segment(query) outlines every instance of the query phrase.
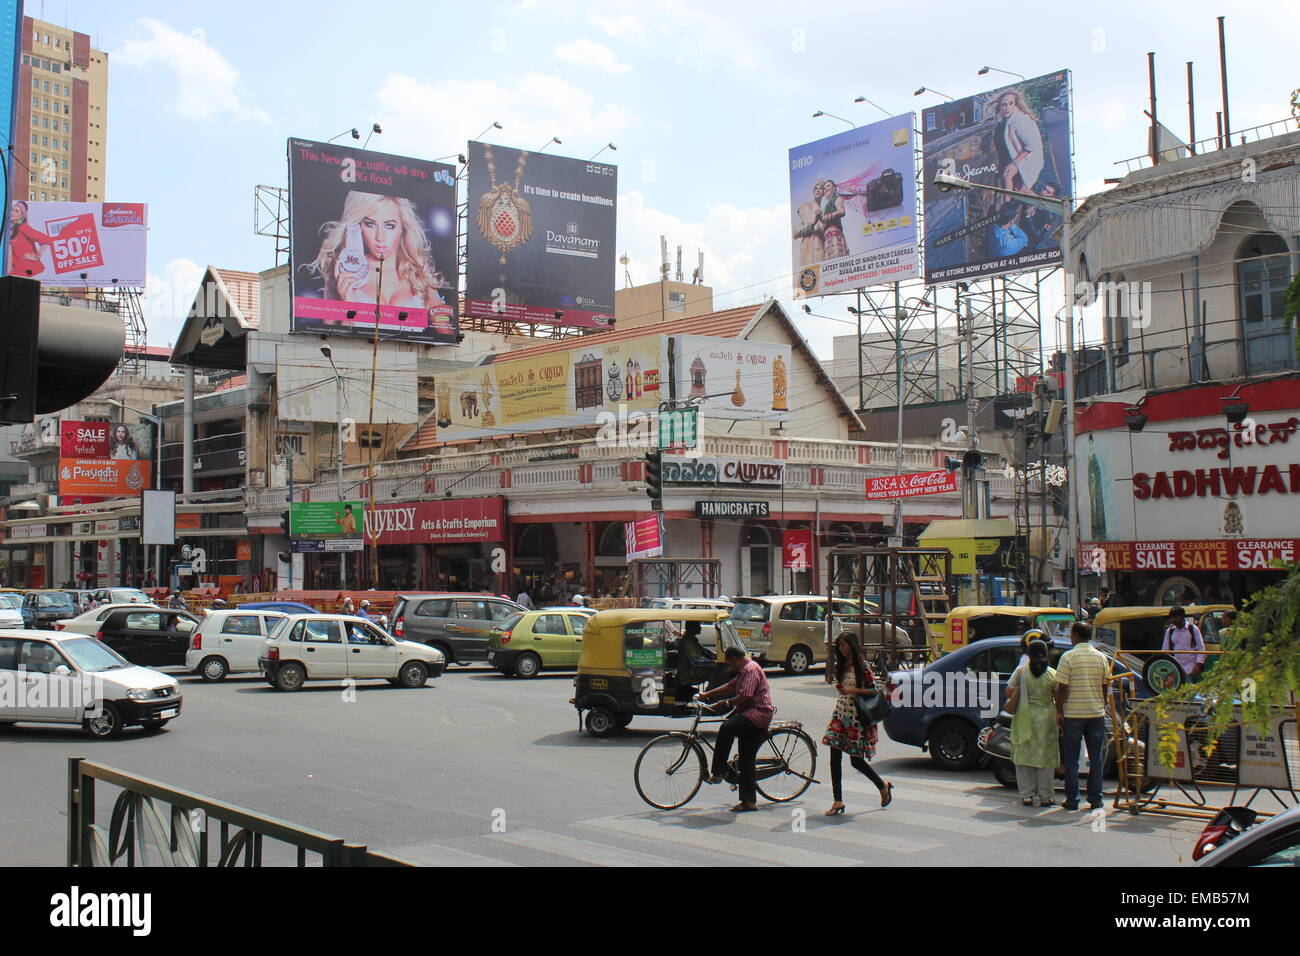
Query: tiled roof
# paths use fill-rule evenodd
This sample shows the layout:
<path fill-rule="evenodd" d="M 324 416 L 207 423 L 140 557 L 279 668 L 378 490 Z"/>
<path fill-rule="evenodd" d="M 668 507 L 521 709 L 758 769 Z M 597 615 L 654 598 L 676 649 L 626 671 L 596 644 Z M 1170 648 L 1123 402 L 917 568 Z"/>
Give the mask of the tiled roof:
<path fill-rule="evenodd" d="M 659 334 L 673 335 L 688 334 L 729 338 L 737 338 L 756 316 L 767 308 L 767 302 L 650 325 L 646 325 L 548 341 L 544 344 L 499 352 L 493 357 L 493 361 L 510 360 L 589 346 L 599 347 L 605 344 Z"/>
<path fill-rule="evenodd" d="M 435 411 L 430 411 L 411 433 L 398 444 L 398 450 L 406 452 L 430 450 L 438 445 L 435 406 Z"/>
<path fill-rule="evenodd" d="M 209 267 L 210 271 L 218 276 L 227 289 L 232 303 L 239 311 L 250 328 L 258 330 L 260 322 L 260 280 L 257 273 L 244 271 Z"/>
<path fill-rule="evenodd" d="M 234 376 L 214 391 L 220 391 L 236 389 L 248 385 L 248 378 L 247 374 L 240 374 Z"/>

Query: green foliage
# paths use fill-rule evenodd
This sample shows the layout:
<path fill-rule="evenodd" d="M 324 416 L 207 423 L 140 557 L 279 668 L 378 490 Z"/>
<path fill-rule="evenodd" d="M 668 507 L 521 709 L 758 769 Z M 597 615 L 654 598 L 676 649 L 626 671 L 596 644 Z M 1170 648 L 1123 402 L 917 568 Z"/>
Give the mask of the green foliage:
<path fill-rule="evenodd" d="M 1292 330 L 1300 313 L 1300 271 L 1293 278 L 1284 294 L 1283 305 L 1283 313 L 1288 331 Z M 1300 331 L 1295 335 L 1295 348 L 1298 358 L 1300 358 Z M 1300 91 L 1296 91 L 1299 96 Z"/>
<path fill-rule="evenodd" d="M 1174 726 L 1167 721 L 1168 708 L 1175 703 L 1201 699 L 1209 708 L 1209 739 L 1213 743 L 1234 720 L 1234 709 L 1240 707 L 1243 722 L 1260 725 L 1267 721 L 1276 707 L 1290 705 L 1293 694 L 1300 690 L 1300 564 L 1291 564 L 1281 582 L 1262 589 L 1249 599 L 1246 608 L 1239 614 L 1228 644 L 1211 669 L 1196 683 L 1184 684 L 1181 688 L 1161 694 L 1154 701 L 1161 739 L 1157 757 L 1167 766 L 1172 764 L 1172 744 L 1167 755 L 1164 741 L 1167 733 L 1173 741 Z"/>

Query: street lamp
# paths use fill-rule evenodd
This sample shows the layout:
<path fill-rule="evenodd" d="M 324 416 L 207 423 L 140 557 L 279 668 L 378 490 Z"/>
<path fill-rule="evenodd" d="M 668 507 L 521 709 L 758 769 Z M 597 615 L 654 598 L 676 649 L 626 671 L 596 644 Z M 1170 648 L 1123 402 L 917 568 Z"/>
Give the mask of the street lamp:
<path fill-rule="evenodd" d="M 934 177 L 933 184 L 942 191 L 979 189 L 1011 197 L 1019 202 L 1059 214 L 1062 218 L 1062 265 L 1064 278 L 1066 329 L 1065 384 L 1065 412 L 1066 432 L 1065 467 L 1071 489 L 1066 498 L 1066 539 L 1068 560 L 1072 569 L 1069 579 L 1072 600 L 1080 594 L 1076 530 L 1075 526 L 1078 480 L 1074 466 L 1075 448 L 1075 357 L 1073 317 L 1074 297 L 1070 276 L 1071 260 L 1071 217 L 1073 210 L 1073 197 L 1050 197 L 972 182 L 950 174 L 940 172 Z"/>
<path fill-rule="evenodd" d="M 1017 77 L 1022 81 L 1026 80 L 1026 77 L 1020 74 L 1010 71 L 1008 71 L 986 65 L 980 68 L 977 75 L 986 75 L 991 71 Z"/>
<path fill-rule="evenodd" d="M 557 137 L 553 137 L 540 147 L 536 152 L 540 153 L 553 144 L 562 145 L 562 141 Z"/>
<path fill-rule="evenodd" d="M 498 121 L 494 121 L 473 139 L 479 140 L 491 130 L 494 129 L 503 129 L 502 125 Z"/>
<path fill-rule="evenodd" d="M 951 100 L 955 98 L 933 88 L 922 86 L 914 92 L 913 96 L 919 96 L 927 92 L 933 93 L 942 97 L 946 100 Z"/>
<path fill-rule="evenodd" d="M 595 160 L 598 156 L 606 150 L 610 150 L 617 151 L 617 147 L 611 142 L 605 145 L 592 156 L 590 160 Z"/>
<path fill-rule="evenodd" d="M 839 120 L 846 123 L 851 128 L 856 128 L 854 123 L 842 117 L 820 110 L 812 113 L 812 118 L 818 118 L 824 116 Z"/>
<path fill-rule="evenodd" d="M 883 113 L 888 117 L 893 116 L 887 110 L 863 96 L 859 96 L 854 99 L 853 103 L 867 103 Z"/>
<path fill-rule="evenodd" d="M 336 387 L 337 420 L 336 425 L 336 475 L 338 500 L 341 507 L 343 498 L 343 379 L 336 366 L 332 357 L 332 349 L 328 346 L 322 346 L 319 351 L 328 360 L 333 371 Z M 346 552 L 340 550 L 339 559 L 340 581 L 340 590 L 346 589 Z"/>

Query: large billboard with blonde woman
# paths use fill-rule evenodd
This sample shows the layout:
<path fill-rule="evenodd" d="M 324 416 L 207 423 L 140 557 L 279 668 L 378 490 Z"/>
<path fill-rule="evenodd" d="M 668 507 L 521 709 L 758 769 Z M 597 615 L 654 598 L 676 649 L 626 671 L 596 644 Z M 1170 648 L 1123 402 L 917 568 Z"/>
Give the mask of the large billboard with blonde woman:
<path fill-rule="evenodd" d="M 1061 215 L 1002 194 L 980 189 L 942 191 L 932 184 L 936 173 L 944 172 L 969 181 L 1039 197 L 1056 198 L 1073 195 L 1069 71 L 1060 71 L 926 109 L 922 113 L 926 283 L 933 285 L 1054 265 L 1062 259 L 1056 232 L 1061 224 Z"/>
<path fill-rule="evenodd" d="M 293 331 L 372 338 L 378 328 L 378 338 L 429 344 L 454 344 L 458 341 L 455 168 L 450 165 L 291 138 L 288 144 Z"/>

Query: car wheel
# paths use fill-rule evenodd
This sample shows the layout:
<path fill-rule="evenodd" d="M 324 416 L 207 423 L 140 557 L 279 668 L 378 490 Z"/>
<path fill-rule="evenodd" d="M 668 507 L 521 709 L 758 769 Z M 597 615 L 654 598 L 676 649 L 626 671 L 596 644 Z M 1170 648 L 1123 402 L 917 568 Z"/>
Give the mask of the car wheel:
<path fill-rule="evenodd" d="M 588 733 L 596 737 L 608 737 L 615 733 L 618 728 L 617 721 L 613 713 L 605 707 L 595 707 L 588 711 L 585 723 Z"/>
<path fill-rule="evenodd" d="M 123 722 L 120 712 L 112 703 L 101 703 L 98 715 L 85 719 L 84 728 L 89 735 L 97 739 L 115 739 L 121 735 L 123 728 Z"/>
<path fill-rule="evenodd" d="M 783 666 L 786 673 L 797 676 L 807 673 L 812 663 L 812 651 L 804 645 L 796 645 L 789 652 Z"/>
<path fill-rule="evenodd" d="M 457 662 L 450 646 L 444 643 L 435 642 L 429 645 L 441 652 L 444 658 L 445 667 Z"/>
<path fill-rule="evenodd" d="M 301 664 L 291 662 L 281 665 L 277 672 L 275 679 L 275 685 L 278 689 L 286 691 L 293 691 L 301 689 L 306 679 L 306 672 Z"/>
<path fill-rule="evenodd" d="M 398 677 L 401 686 L 407 688 L 416 688 L 424 686 L 428 678 L 428 672 L 424 664 L 418 661 L 409 661 L 401 667 Z"/>
<path fill-rule="evenodd" d="M 1014 765 L 1008 761 L 995 758 L 992 762 L 992 771 L 995 778 L 1004 788 L 1018 789 L 1017 777 Z"/>
<path fill-rule="evenodd" d="M 517 657 L 514 664 L 514 674 L 521 678 L 532 678 L 538 675 L 541 668 L 541 660 L 534 652 L 525 652 Z"/>
<path fill-rule="evenodd" d="M 929 751 L 932 759 L 944 769 L 963 771 L 971 769 L 979 759 L 979 754 L 975 727 L 967 721 L 957 718 L 946 718 L 936 723 L 929 734 Z"/>
<path fill-rule="evenodd" d="M 203 680 L 211 682 L 220 681 L 226 677 L 228 672 L 228 665 L 224 658 L 215 655 L 204 658 L 197 667 L 196 672 Z"/>

